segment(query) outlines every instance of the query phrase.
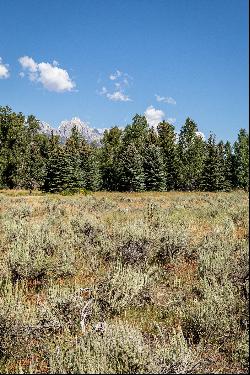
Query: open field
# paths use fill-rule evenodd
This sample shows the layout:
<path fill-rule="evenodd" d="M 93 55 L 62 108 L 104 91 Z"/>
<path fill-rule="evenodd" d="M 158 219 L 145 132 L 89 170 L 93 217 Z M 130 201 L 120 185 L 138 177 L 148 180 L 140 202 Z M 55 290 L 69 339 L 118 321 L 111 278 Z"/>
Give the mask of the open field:
<path fill-rule="evenodd" d="M 96 193 L 85 196 L 81 195 L 66 196 L 19 191 L 1 190 L 0 198 L 0 373 L 246 373 L 248 365 L 248 194 L 242 191 L 226 193 Z"/>

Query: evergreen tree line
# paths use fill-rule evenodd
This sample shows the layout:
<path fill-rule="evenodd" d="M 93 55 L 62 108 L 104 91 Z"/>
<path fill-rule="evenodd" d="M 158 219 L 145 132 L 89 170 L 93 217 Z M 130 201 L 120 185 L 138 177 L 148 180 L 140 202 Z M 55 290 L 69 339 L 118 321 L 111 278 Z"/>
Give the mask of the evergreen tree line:
<path fill-rule="evenodd" d="M 131 123 L 123 131 L 116 126 L 105 131 L 100 145 L 93 143 L 89 145 L 74 127 L 71 135 L 64 143 L 60 142 L 59 136 L 52 134 L 48 136 L 40 132 L 39 121 L 32 115 L 27 118 L 21 113 L 14 113 L 9 106 L 0 107 L 0 188 L 11 188 L 40 189 L 47 192 L 73 191 L 77 189 L 119 191 L 163 191 L 176 190 L 189 191 L 193 190 L 216 191 L 228 191 L 235 188 L 248 189 L 249 136 L 245 129 L 240 130 L 237 139 L 232 146 L 229 142 L 217 142 L 215 135 L 211 133 L 208 140 L 204 140 L 198 131 L 198 127 L 194 121 L 188 118 L 177 136 L 173 125 L 165 121 L 158 124 L 157 129 L 150 128 L 144 116 L 136 115 Z"/>

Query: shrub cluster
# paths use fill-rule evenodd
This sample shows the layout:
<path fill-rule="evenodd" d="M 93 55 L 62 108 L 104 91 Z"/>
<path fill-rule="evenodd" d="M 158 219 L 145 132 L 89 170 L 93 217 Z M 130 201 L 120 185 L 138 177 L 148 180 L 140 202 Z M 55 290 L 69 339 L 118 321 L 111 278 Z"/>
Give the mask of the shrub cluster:
<path fill-rule="evenodd" d="M 54 195 L 40 196 L 18 196 L 0 195 L 1 212 L 0 221 L 0 372 L 5 373 L 189 373 L 242 373 L 247 371 L 248 357 L 248 307 L 249 297 L 248 274 L 248 227 L 247 194 L 241 191 L 232 193 L 152 194 L 105 194 L 69 196 Z"/>

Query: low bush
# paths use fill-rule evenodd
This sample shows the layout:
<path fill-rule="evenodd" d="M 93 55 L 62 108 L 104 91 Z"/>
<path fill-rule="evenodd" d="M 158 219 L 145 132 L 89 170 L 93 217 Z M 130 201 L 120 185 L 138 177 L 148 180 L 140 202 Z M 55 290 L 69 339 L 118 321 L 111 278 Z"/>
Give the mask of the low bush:
<path fill-rule="evenodd" d="M 23 196 L 8 192 L 0 197 L 0 372 L 5 373 L 226 373 L 246 373 L 248 364 L 249 290 L 247 194 L 242 192 L 224 193 L 133 193 L 129 194 L 111 193 L 76 194 L 69 196 L 46 194 L 38 196 L 28 195 Z"/>

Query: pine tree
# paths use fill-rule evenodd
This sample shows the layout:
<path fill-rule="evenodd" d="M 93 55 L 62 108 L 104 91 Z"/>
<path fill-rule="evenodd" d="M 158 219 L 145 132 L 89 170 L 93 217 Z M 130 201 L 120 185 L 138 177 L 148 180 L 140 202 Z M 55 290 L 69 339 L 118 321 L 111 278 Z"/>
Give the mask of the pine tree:
<path fill-rule="evenodd" d="M 0 107 L 0 134 L 1 146 L 0 150 L 1 176 L 1 185 L 12 189 L 13 188 L 20 187 L 22 184 L 22 176 L 19 172 L 20 168 L 22 168 L 23 161 L 25 157 L 26 142 L 25 135 L 25 116 L 21 113 L 17 114 L 10 109 L 12 108 L 8 107 Z"/>
<path fill-rule="evenodd" d="M 23 161 L 18 171 L 21 177 L 20 178 L 22 187 L 27 188 L 31 191 L 35 188 L 39 188 L 43 185 L 45 174 L 46 161 L 42 154 L 42 148 L 44 145 L 44 138 L 45 136 L 38 133 L 39 129 L 39 121 L 32 115 L 27 118 L 25 129 L 26 131 L 25 141 L 24 139 L 25 147 L 25 153 L 23 156 Z"/>
<path fill-rule="evenodd" d="M 85 184 L 85 188 L 92 191 L 98 191 L 100 188 L 102 184 L 101 172 L 100 167 L 100 158 L 99 153 L 97 148 L 92 147 L 89 153 L 86 161 L 84 170 L 85 172 L 85 179 L 86 183 Z"/>
<path fill-rule="evenodd" d="M 83 175 L 80 166 L 80 159 L 78 153 L 74 153 L 75 145 L 71 138 L 67 147 L 60 144 L 58 136 L 54 136 L 53 132 L 49 140 L 48 155 L 47 163 L 46 168 L 46 174 L 43 189 L 48 192 L 61 192 L 65 190 L 73 190 L 78 189 L 83 187 L 84 183 L 83 179 Z M 76 135 L 75 133 L 73 137 Z"/>
<path fill-rule="evenodd" d="M 159 124 L 157 128 L 159 137 L 159 143 L 162 149 L 165 169 L 166 181 L 166 190 L 173 190 L 176 186 L 177 182 L 178 170 L 177 149 L 176 144 L 176 137 L 175 130 L 174 126 L 164 121 Z"/>
<path fill-rule="evenodd" d="M 119 190 L 126 191 L 142 191 L 146 188 L 144 183 L 145 179 L 143 167 L 143 159 L 138 150 L 135 144 L 132 143 L 124 147 L 121 153 L 120 158 L 120 179 Z"/>
<path fill-rule="evenodd" d="M 190 118 L 187 118 L 185 124 L 181 129 L 178 142 L 178 161 L 179 165 L 178 172 L 178 178 L 177 185 L 179 189 L 184 190 L 193 190 L 199 188 L 200 181 L 201 175 L 203 169 L 203 165 L 205 153 L 205 143 L 201 135 L 199 134 L 197 126 Z"/>
<path fill-rule="evenodd" d="M 86 141 L 80 134 L 75 126 L 72 130 L 71 136 L 67 140 L 65 146 L 66 152 L 71 155 L 75 168 L 75 174 L 78 174 L 79 178 L 82 182 L 82 187 L 89 190 L 96 191 L 101 187 L 100 158 L 97 146 L 95 144 L 89 145 Z"/>
<path fill-rule="evenodd" d="M 240 129 L 237 140 L 234 144 L 235 164 L 234 169 L 235 167 L 235 176 L 236 180 L 235 183 L 236 187 L 246 189 L 250 188 L 249 187 L 249 136 L 246 131 L 245 129 Z"/>
<path fill-rule="evenodd" d="M 166 179 L 164 165 L 163 156 L 160 147 L 152 144 L 147 147 L 144 159 L 144 164 L 145 182 L 146 190 L 153 191 L 164 191 L 166 188 Z"/>
<path fill-rule="evenodd" d="M 160 146 L 159 139 L 158 133 L 154 127 L 150 127 L 145 136 L 145 149 L 151 145 Z"/>
<path fill-rule="evenodd" d="M 75 184 L 80 187 L 86 187 L 87 182 L 87 178 L 86 171 L 83 165 L 83 160 L 82 153 L 84 149 L 85 151 L 85 146 L 88 147 L 87 143 L 79 132 L 75 125 L 71 130 L 71 134 L 70 136 L 66 141 L 64 148 L 64 150 L 66 154 L 68 159 L 70 160 L 71 166 L 74 170 L 75 181 L 79 181 L 79 185 L 78 182 Z"/>
<path fill-rule="evenodd" d="M 79 152 L 83 138 L 78 130 L 76 126 L 74 126 L 71 131 L 71 135 L 70 136 L 66 141 L 65 145 L 65 149 L 68 153 L 73 154 L 79 154 Z"/>
<path fill-rule="evenodd" d="M 102 185 L 103 189 L 108 190 L 115 191 L 119 189 L 120 169 L 119 156 L 120 156 L 122 141 L 121 142 L 122 131 L 118 127 L 114 127 L 108 130 L 105 130 L 104 135 L 102 141 L 102 148 L 100 154 L 100 164 L 102 179 Z"/>
<path fill-rule="evenodd" d="M 30 193 L 34 189 L 40 188 L 43 184 L 46 172 L 46 162 L 41 155 L 39 144 L 38 142 L 33 142 L 28 144 L 27 151 L 24 162 L 22 166 L 22 169 L 18 170 L 18 174 L 22 176 L 21 187 L 26 188 L 30 190 Z"/>
<path fill-rule="evenodd" d="M 141 153 L 144 151 L 147 138 L 148 138 L 149 128 L 147 121 L 145 116 L 141 116 L 137 114 L 136 114 L 133 119 L 133 120 L 132 124 L 127 126 L 123 132 L 123 138 L 122 136 L 123 144 L 124 144 L 128 145 L 132 143 L 136 146 L 137 150 Z"/>
<path fill-rule="evenodd" d="M 210 135 L 206 145 L 206 158 L 204 162 L 204 167 L 203 171 L 200 185 L 203 190 L 208 191 L 215 191 L 224 190 L 225 186 L 224 164 L 223 153 L 223 142 L 218 145 L 216 144 L 215 135 L 211 134 Z"/>
<path fill-rule="evenodd" d="M 230 191 L 232 188 L 234 184 L 234 168 L 233 170 L 234 162 L 234 156 L 232 152 L 232 148 L 230 143 L 231 142 L 227 141 L 224 146 L 224 164 L 225 188 L 226 191 Z"/>
<path fill-rule="evenodd" d="M 144 185 L 145 177 L 143 167 L 145 153 L 146 151 L 147 142 L 149 135 L 149 127 L 145 116 L 141 116 L 136 114 L 133 119 L 132 124 L 127 126 L 124 130 L 122 135 L 121 144 L 121 154 L 119 155 L 118 172 L 119 179 L 118 188 L 119 190 L 128 191 L 143 191 L 145 188 L 145 183 Z"/>
<path fill-rule="evenodd" d="M 79 164 L 77 164 L 78 160 L 77 160 L 71 155 L 65 153 L 63 149 L 59 149 L 57 153 L 53 153 L 50 157 L 47 164 L 47 171 L 43 188 L 47 192 L 52 192 L 52 193 L 65 191 L 66 190 L 72 191 L 83 187 L 83 182 L 79 173 Z"/>
<path fill-rule="evenodd" d="M 218 187 L 218 190 L 223 190 L 227 191 L 231 188 L 227 180 L 226 182 L 226 163 L 225 146 L 222 140 L 217 145 L 218 163 L 220 167 L 220 187 Z"/>

